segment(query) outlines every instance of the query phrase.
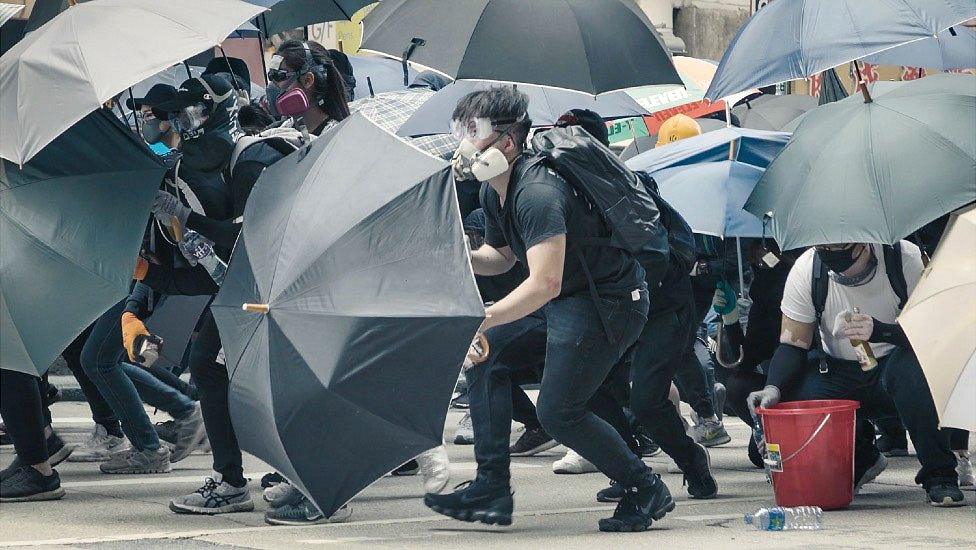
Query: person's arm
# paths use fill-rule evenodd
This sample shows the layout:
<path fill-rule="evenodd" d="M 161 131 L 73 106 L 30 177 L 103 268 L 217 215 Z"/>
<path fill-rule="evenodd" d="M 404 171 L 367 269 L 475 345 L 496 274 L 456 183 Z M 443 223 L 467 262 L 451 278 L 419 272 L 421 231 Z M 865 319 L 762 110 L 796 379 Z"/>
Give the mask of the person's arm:
<path fill-rule="evenodd" d="M 132 290 L 126 300 L 124 308 L 124 312 L 128 312 L 133 314 L 140 319 L 147 317 L 149 313 L 150 301 L 152 291 L 151 287 L 141 282 L 136 282 Z"/>
<path fill-rule="evenodd" d="M 813 343 L 815 324 L 796 321 L 783 314 L 780 342 L 770 362 L 767 384 L 782 389 L 788 386 L 800 376 L 805 365 L 807 354 Z"/>
<path fill-rule="evenodd" d="M 566 236 L 562 234 L 547 238 L 527 250 L 527 262 L 529 266 L 529 277 L 507 296 L 487 309 L 487 317 L 482 327 L 482 331 L 492 327 L 511 323 L 528 315 L 537 310 L 560 294 L 562 281 L 566 248 Z"/>
<path fill-rule="evenodd" d="M 500 275 L 509 271 L 515 264 L 517 260 L 509 247 L 505 246 L 500 248 L 496 248 L 486 243 L 477 250 L 471 252 L 470 255 L 472 266 L 475 274 L 483 276 L 491 276 Z"/>

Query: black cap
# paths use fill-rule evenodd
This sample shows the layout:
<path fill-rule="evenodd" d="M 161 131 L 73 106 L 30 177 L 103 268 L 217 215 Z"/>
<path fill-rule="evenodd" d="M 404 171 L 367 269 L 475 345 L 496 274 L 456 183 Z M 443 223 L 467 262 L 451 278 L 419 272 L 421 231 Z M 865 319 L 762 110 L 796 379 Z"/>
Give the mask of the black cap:
<path fill-rule="evenodd" d="M 609 140 L 608 129 L 604 121 L 600 115 L 593 111 L 585 109 L 573 109 L 560 116 L 556 123 L 557 127 L 575 126 L 579 126 L 586 130 L 589 134 L 606 146 L 609 146 Z"/>
<path fill-rule="evenodd" d="M 234 57 L 216 56 L 209 61 L 202 75 L 225 73 L 223 74 L 232 74 L 237 80 L 238 86 L 242 87 L 246 90 L 250 90 L 250 76 L 249 69 L 246 62 L 242 59 Z"/>
<path fill-rule="evenodd" d="M 221 75 L 213 74 L 207 74 L 197 78 L 192 78 L 183 82 L 172 99 L 155 106 L 158 110 L 171 113 L 176 112 L 196 103 L 209 103 L 211 107 L 227 98 L 233 92 L 233 88 L 227 78 Z"/>
<path fill-rule="evenodd" d="M 177 91 L 173 86 L 161 83 L 155 85 L 150 88 L 144 97 L 138 98 L 128 98 L 125 103 L 129 110 L 140 110 L 143 105 L 148 105 L 154 107 L 160 104 L 171 100 L 176 97 Z"/>

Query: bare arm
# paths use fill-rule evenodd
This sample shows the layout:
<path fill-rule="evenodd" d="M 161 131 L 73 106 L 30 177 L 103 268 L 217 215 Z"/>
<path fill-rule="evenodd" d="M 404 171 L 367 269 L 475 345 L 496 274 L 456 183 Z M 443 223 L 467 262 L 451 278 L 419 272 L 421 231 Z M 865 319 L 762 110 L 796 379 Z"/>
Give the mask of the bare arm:
<path fill-rule="evenodd" d="M 794 320 L 783 314 L 782 319 L 780 341 L 781 344 L 786 344 L 807 350 L 811 348 L 814 337 L 815 323 L 805 323 Z"/>
<path fill-rule="evenodd" d="M 527 316 L 560 295 L 566 247 L 566 235 L 558 235 L 544 240 L 528 249 L 527 258 L 530 276 L 507 296 L 487 309 L 488 316 L 481 330 L 513 322 Z"/>
<path fill-rule="evenodd" d="M 517 260 L 509 247 L 504 247 L 497 249 L 486 244 L 475 250 L 470 253 L 470 257 L 473 269 L 477 275 L 488 276 L 493 276 L 502 274 L 508 272 L 515 264 Z"/>

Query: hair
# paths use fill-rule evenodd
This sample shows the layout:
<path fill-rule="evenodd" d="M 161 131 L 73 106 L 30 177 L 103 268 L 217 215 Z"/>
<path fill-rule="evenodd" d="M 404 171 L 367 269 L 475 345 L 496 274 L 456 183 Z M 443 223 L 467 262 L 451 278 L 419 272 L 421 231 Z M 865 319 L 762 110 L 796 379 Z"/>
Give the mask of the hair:
<path fill-rule="evenodd" d="M 335 66 L 329 53 L 323 46 L 315 42 L 307 42 L 313 61 L 323 69 L 310 71 L 315 78 L 313 86 L 317 100 L 322 101 L 321 109 L 333 120 L 339 121 L 349 116 L 350 112 L 348 106 L 345 83 L 341 74 Z M 282 57 L 284 64 L 296 71 L 305 67 L 306 59 L 305 49 L 301 40 L 289 40 L 284 42 L 278 47 L 276 54 Z"/>
<path fill-rule="evenodd" d="M 260 133 L 270 125 L 274 123 L 274 118 L 261 106 L 254 103 L 250 103 L 241 107 L 238 112 L 238 123 L 244 133 L 248 135 L 255 135 Z"/>
<path fill-rule="evenodd" d="M 510 129 L 510 135 L 517 146 L 524 147 L 532 123 L 528 116 L 529 97 L 514 86 L 494 86 L 485 90 L 481 90 L 469 93 L 459 101 L 452 115 L 453 120 L 467 121 L 477 118 L 485 118 L 491 120 L 493 125 L 506 126 Z"/>

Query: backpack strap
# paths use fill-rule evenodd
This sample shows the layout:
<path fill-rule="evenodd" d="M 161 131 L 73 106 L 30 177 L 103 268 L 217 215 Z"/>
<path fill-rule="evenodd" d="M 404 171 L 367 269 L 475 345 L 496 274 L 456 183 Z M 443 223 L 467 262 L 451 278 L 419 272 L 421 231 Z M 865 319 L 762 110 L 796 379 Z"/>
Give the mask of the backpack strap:
<path fill-rule="evenodd" d="M 821 260 L 815 249 L 814 253 L 812 275 L 811 293 L 818 330 L 821 319 L 824 312 L 828 289 L 829 280 L 828 275 L 828 270 Z"/>
<path fill-rule="evenodd" d="M 901 242 L 897 242 L 893 246 L 883 245 L 883 250 L 886 272 L 888 277 L 889 283 L 899 300 L 898 310 L 902 310 L 908 301 L 908 292 L 902 260 Z"/>
<path fill-rule="evenodd" d="M 610 344 L 615 347 L 617 344 L 616 339 L 611 330 L 609 325 L 609 321 L 607 316 L 602 309 L 597 289 L 594 280 L 579 246 L 574 246 L 573 249 L 584 272 L 588 287 L 591 299 L 599 317 L 605 333 Z"/>

